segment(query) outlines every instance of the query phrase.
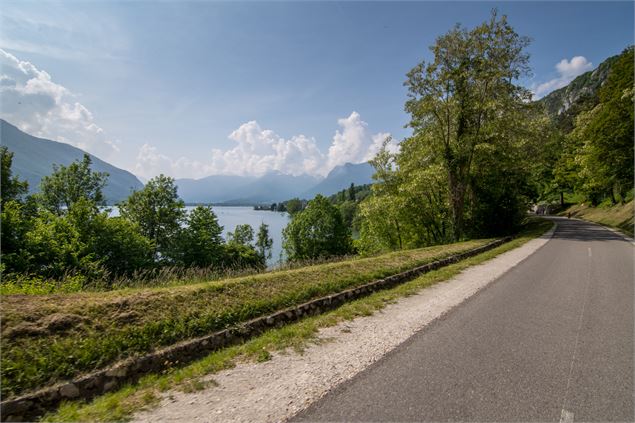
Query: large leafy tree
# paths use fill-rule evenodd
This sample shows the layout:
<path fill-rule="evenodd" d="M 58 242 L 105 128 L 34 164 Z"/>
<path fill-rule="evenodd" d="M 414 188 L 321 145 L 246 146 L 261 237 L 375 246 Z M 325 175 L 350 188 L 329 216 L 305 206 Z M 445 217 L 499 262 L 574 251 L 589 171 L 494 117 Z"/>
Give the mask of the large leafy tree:
<path fill-rule="evenodd" d="M 294 260 L 344 255 L 352 252 L 352 242 L 349 229 L 345 224 L 338 209 L 324 197 L 318 194 L 313 200 L 309 201 L 305 209 L 293 215 L 292 220 L 283 231 L 284 240 L 283 245 L 289 259 Z"/>
<path fill-rule="evenodd" d="M 40 199 L 43 206 L 48 210 L 56 214 L 60 215 L 71 209 L 80 199 L 87 199 L 96 206 L 105 205 L 105 199 L 102 191 L 107 182 L 108 174 L 103 172 L 93 172 L 91 169 L 91 159 L 89 155 L 85 154 L 82 161 L 76 161 L 67 166 L 59 165 L 53 165 L 53 173 L 49 176 L 42 177 Z"/>
<path fill-rule="evenodd" d="M 490 20 L 471 30 L 458 26 L 438 38 L 431 48 L 433 60 L 428 63 L 422 62 L 411 70 L 405 83 L 409 91 L 409 99 L 406 104 L 406 110 L 412 117 L 410 125 L 414 130 L 414 138 L 424 146 L 423 154 L 437 159 L 446 172 L 452 222 L 453 238 L 458 241 L 464 234 L 466 202 L 475 170 L 475 158 L 482 146 L 500 144 L 503 149 L 505 141 L 501 134 L 501 129 L 506 130 L 512 126 L 531 96 L 529 91 L 514 82 L 529 73 L 528 54 L 523 51 L 530 41 L 525 37 L 519 36 L 509 24 L 505 16 L 500 17 L 493 10 Z"/>
<path fill-rule="evenodd" d="M 148 181 L 144 188 L 131 194 L 129 198 L 119 204 L 121 215 L 138 225 L 143 235 L 153 241 L 157 258 L 164 260 L 174 260 L 175 252 L 178 242 L 182 224 L 185 218 L 185 204 L 178 196 L 177 189 L 173 178 L 160 175 Z"/>
<path fill-rule="evenodd" d="M 190 266 L 205 267 L 213 265 L 221 265 L 223 258 L 223 242 L 222 235 L 223 227 L 219 225 L 217 217 L 213 211 L 211 206 L 203 206 L 201 205 L 192 210 L 188 215 L 186 227 L 183 232 L 181 247 L 182 261 L 185 266 Z"/>

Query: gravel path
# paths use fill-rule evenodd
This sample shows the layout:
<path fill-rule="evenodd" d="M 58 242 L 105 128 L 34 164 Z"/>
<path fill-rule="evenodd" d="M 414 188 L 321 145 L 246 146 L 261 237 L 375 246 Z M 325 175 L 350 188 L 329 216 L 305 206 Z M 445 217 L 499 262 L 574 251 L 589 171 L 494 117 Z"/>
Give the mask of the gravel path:
<path fill-rule="evenodd" d="M 344 381 L 349 379 L 376 361 L 434 320 L 476 293 L 544 245 L 553 233 L 553 229 L 546 234 L 484 263 L 467 269 L 451 280 L 431 286 L 412 296 L 403 298 L 368 317 L 362 317 L 320 330 L 319 338 L 329 341 L 307 347 L 303 354 L 288 352 L 273 354 L 272 360 L 262 363 L 246 363 L 210 376 L 218 385 L 195 393 L 166 392 L 158 408 L 138 413 L 133 420 L 137 422 L 173 421 L 211 422 L 282 421 L 294 415 Z"/>

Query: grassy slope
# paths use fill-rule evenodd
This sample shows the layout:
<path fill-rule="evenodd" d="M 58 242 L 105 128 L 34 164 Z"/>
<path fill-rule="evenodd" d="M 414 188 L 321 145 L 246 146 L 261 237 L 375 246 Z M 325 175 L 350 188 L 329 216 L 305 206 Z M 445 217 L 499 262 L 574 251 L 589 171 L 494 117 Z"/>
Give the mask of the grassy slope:
<path fill-rule="evenodd" d="M 249 319 L 380 278 L 432 261 L 486 244 L 489 240 L 476 240 L 459 243 L 391 253 L 371 258 L 363 258 L 205 283 L 162 288 L 46 295 L 9 295 L 3 297 L 1 314 L 2 330 L 2 396 L 6 398 L 93 370 L 104 367 L 128 356 L 146 353 L 158 347 L 169 345 L 181 340 L 203 335 Z"/>
<path fill-rule="evenodd" d="M 634 234 L 634 218 L 635 212 L 633 200 L 622 205 L 618 205 L 607 207 L 593 207 L 582 204 L 576 204 L 560 214 L 565 215 L 569 212 L 574 217 L 590 221 L 615 228 L 627 234 L 632 237 Z"/>
<path fill-rule="evenodd" d="M 551 222 L 535 219 L 516 239 L 493 250 L 427 274 L 391 289 L 377 292 L 369 296 L 346 304 L 333 311 L 318 316 L 306 318 L 299 322 L 277 329 L 273 329 L 241 345 L 228 348 L 215 352 L 204 358 L 181 368 L 175 368 L 166 374 L 158 375 L 148 375 L 137 383 L 97 398 L 88 404 L 80 401 L 65 403 L 57 412 L 46 415 L 45 420 L 53 422 L 64 421 L 126 421 L 137 410 L 158 405 L 161 392 L 175 389 L 187 392 L 203 389 L 214 382 L 204 376 L 232 367 L 239 361 L 267 361 L 271 352 L 290 348 L 300 351 L 309 344 L 316 341 L 317 332 L 321 328 L 335 325 L 341 321 L 371 314 L 401 297 L 414 294 L 426 287 L 453 277 L 469 266 L 478 264 L 517 247 L 542 234 L 552 226 Z"/>

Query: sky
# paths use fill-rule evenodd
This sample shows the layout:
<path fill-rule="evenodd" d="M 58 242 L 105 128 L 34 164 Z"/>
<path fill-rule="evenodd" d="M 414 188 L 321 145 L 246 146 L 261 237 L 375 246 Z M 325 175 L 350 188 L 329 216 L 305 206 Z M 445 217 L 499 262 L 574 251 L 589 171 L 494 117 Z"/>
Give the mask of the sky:
<path fill-rule="evenodd" d="M 533 75 L 519 82 L 540 97 L 562 86 L 633 43 L 634 2 L 254 2 L 170 1 L 14 2 L 5 0 L 0 11 L 0 116 L 32 135 L 70 143 L 146 179 L 162 173 L 178 178 L 198 178 L 214 174 L 261 175 L 268 172 L 325 176 L 333 167 L 348 162 L 358 163 L 371 159 L 387 137 L 392 136 L 390 148 L 409 135 L 408 116 L 404 111 L 406 73 L 420 61 L 432 59 L 428 46 L 458 23 L 470 28 L 486 20 L 493 8 L 506 15 L 517 32 L 533 39 L 528 49 Z"/>

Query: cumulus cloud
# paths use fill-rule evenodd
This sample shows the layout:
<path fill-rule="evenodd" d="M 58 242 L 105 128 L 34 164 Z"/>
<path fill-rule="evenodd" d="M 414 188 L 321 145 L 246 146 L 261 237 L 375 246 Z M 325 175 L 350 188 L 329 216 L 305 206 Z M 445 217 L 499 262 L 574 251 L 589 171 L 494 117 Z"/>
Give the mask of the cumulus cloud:
<path fill-rule="evenodd" d="M 302 135 L 296 135 L 287 139 L 282 137 L 272 130 L 263 128 L 255 121 L 250 121 L 243 124 L 228 136 L 236 145 L 228 150 L 212 149 L 209 160 L 202 162 L 189 160 L 184 157 L 174 160 L 157 152 L 156 148 L 148 144 L 143 145 L 139 151 L 135 173 L 143 177 L 151 177 L 161 173 L 182 177 L 199 177 L 215 174 L 244 175 L 260 176 L 271 171 L 277 171 L 283 174 L 295 175 L 308 174 L 316 176 L 324 176 L 336 166 L 348 163 L 359 163 L 367 161 L 374 157 L 390 134 L 386 133 L 371 134 L 366 123 L 357 112 L 352 112 L 349 117 L 338 119 L 339 129 L 335 132 L 331 144 L 325 153 L 320 150 L 315 139 Z M 398 144 L 392 141 L 386 147 L 394 153 L 398 150 Z"/>
<path fill-rule="evenodd" d="M 1 102 L 0 115 L 5 119 L 29 134 L 53 139 L 73 145 L 104 158 L 108 158 L 119 150 L 116 141 L 107 139 L 102 128 L 97 125 L 91 112 L 84 106 L 75 100 L 75 96 L 63 86 L 54 82 L 49 74 L 29 62 L 22 61 L 0 48 L 0 88 Z"/>
<path fill-rule="evenodd" d="M 314 174 L 318 172 L 324 158 L 317 146 L 315 139 L 300 135 L 285 139 L 269 129 L 264 129 L 255 121 L 250 121 L 242 125 L 230 134 L 229 138 L 237 144 L 234 148 L 224 151 L 217 149 L 212 149 L 212 166 L 218 174 L 260 175 L 272 171 L 278 171 L 284 174 L 298 175 L 305 173 Z"/>
<path fill-rule="evenodd" d="M 575 56 L 570 60 L 562 59 L 555 67 L 559 75 L 558 77 L 533 87 L 533 90 L 536 98 L 540 98 L 552 91 L 561 88 L 565 86 L 579 75 L 592 69 L 594 65 L 582 56 Z"/>

